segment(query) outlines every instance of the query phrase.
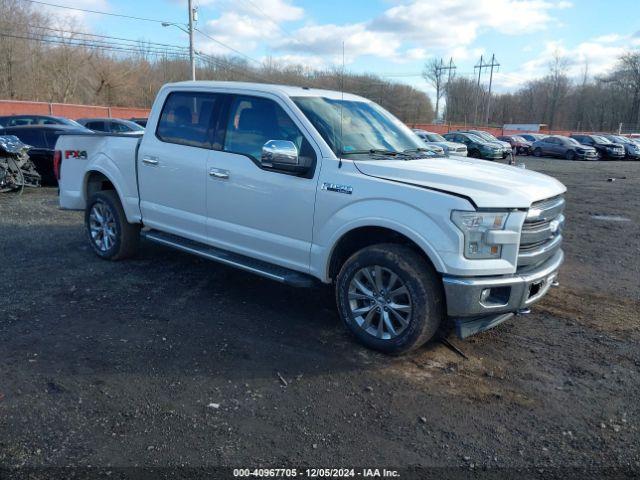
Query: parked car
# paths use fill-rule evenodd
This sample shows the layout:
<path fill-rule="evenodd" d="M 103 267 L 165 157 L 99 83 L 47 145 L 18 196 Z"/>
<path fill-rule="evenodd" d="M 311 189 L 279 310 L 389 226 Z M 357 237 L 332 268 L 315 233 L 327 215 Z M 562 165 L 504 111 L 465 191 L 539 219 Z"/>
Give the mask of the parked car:
<path fill-rule="evenodd" d="M 468 152 L 468 156 L 478 158 L 490 160 L 503 159 L 503 147 L 492 142 L 488 142 L 482 138 L 470 133 L 456 132 L 450 132 L 443 136 L 447 141 L 464 144 L 467 148 Z"/>
<path fill-rule="evenodd" d="M 64 133 L 80 133 L 84 134 L 92 132 L 81 126 L 65 125 L 25 125 L 5 128 L 0 131 L 2 135 L 14 135 L 19 138 L 22 142 L 32 147 L 29 151 L 28 154 L 41 178 L 41 184 L 46 185 L 53 186 L 57 185 L 57 179 L 54 170 L 54 148 L 59 136 Z"/>
<path fill-rule="evenodd" d="M 65 125 L 77 127 L 81 126 L 80 124 L 73 120 L 64 117 L 44 115 L 12 115 L 8 116 L 0 116 L 0 127 L 8 127 L 28 125 Z"/>
<path fill-rule="evenodd" d="M 519 136 L 523 138 L 523 139 L 532 143 L 532 144 L 537 141 L 541 140 L 547 137 L 549 135 L 544 134 L 534 133 L 526 133 L 524 134 L 519 134 Z"/>
<path fill-rule="evenodd" d="M 605 138 L 614 143 L 621 144 L 625 149 L 626 158 L 630 160 L 636 160 L 640 159 L 640 143 L 626 137 L 619 135 L 604 135 Z"/>
<path fill-rule="evenodd" d="M 433 337 L 442 322 L 453 321 L 461 338 L 491 327 L 540 300 L 554 283 L 564 256 L 561 247 L 565 186 L 540 172 L 464 159 L 427 157 L 422 143 L 411 130 L 379 106 L 360 96 L 323 90 L 254 83 L 214 82 L 186 82 L 164 85 L 155 100 L 148 129 L 141 139 L 98 135 L 66 135 L 59 138 L 56 150 L 75 153 L 61 156 L 60 207 L 85 211 L 86 237 L 91 249 L 102 259 L 118 260 L 134 255 L 141 235 L 149 240 L 298 287 L 319 283 L 334 284 L 338 313 L 349 330 L 366 346 L 396 355 L 418 347 Z"/>
<path fill-rule="evenodd" d="M 502 148 L 502 158 L 506 158 L 512 152 L 511 145 L 507 142 L 499 140 L 494 136 L 486 131 L 478 130 L 464 130 L 459 133 L 468 133 L 473 134 L 485 140 L 485 141 L 497 144 Z"/>
<path fill-rule="evenodd" d="M 425 143 L 424 148 L 438 156 L 446 156 L 446 153 L 444 149 L 440 146 L 432 144 Z"/>
<path fill-rule="evenodd" d="M 450 142 L 440 135 L 438 134 L 419 129 L 412 130 L 428 145 L 435 145 L 444 149 L 444 151 L 447 155 L 466 156 L 468 152 L 465 144 Z"/>
<path fill-rule="evenodd" d="M 144 128 L 146 126 L 148 119 L 149 118 L 139 117 L 134 117 L 129 120 L 134 122 L 135 123 L 136 123 Z"/>
<path fill-rule="evenodd" d="M 533 143 L 532 147 L 535 157 L 548 156 L 565 158 L 569 160 L 598 160 L 598 155 L 595 148 L 580 144 L 579 142 L 572 138 L 556 135 L 552 135 L 544 138 Z"/>
<path fill-rule="evenodd" d="M 95 132 L 111 133 L 120 134 L 125 134 L 139 136 L 144 133 L 144 128 L 136 123 L 129 120 L 110 118 L 84 118 L 77 121 L 85 127 Z"/>
<path fill-rule="evenodd" d="M 603 136 L 598 135 L 594 135 L 572 134 L 570 137 L 582 144 L 595 148 L 598 153 L 600 159 L 619 160 L 624 159 L 625 155 L 625 149 L 623 145 L 618 143 L 613 143 Z"/>
<path fill-rule="evenodd" d="M 496 137 L 500 140 L 509 143 L 511 146 L 512 151 L 516 151 L 516 154 L 527 155 L 531 154 L 531 149 L 532 143 L 517 135 L 509 135 L 503 136 Z"/>

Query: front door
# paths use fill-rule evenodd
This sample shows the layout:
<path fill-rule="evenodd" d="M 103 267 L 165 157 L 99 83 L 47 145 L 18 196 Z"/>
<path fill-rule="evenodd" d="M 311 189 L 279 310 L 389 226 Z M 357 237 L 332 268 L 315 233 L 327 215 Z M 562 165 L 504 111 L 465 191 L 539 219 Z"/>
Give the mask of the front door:
<path fill-rule="evenodd" d="M 207 240 L 206 229 L 206 212 L 207 162 L 213 149 L 213 129 L 219 96 L 211 94 L 185 91 L 170 93 L 165 101 L 155 132 L 146 131 L 137 156 L 140 199 L 140 204 L 143 221 L 146 226 L 203 242 Z"/>
<path fill-rule="evenodd" d="M 317 174 L 317 154 L 290 113 L 272 98 L 260 96 L 228 95 L 226 121 L 220 123 L 224 131 L 224 143 L 221 150 L 212 151 L 207 163 L 207 197 L 208 233 L 211 243 L 219 247 L 300 271 L 308 271 L 311 245 Z M 260 161 L 262 147 L 268 140 L 290 140 L 295 144 L 301 157 L 311 157 L 313 166 L 305 177 L 261 168 Z"/>

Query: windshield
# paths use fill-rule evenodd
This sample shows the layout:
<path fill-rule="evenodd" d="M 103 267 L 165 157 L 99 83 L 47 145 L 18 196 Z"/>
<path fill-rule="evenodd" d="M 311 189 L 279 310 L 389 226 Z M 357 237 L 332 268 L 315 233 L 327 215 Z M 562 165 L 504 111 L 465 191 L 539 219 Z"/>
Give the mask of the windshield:
<path fill-rule="evenodd" d="M 573 138 L 566 138 L 565 140 L 566 142 L 572 145 L 579 146 L 583 146 L 578 141 Z"/>
<path fill-rule="evenodd" d="M 379 150 L 399 152 L 424 148 L 424 144 L 412 131 L 396 118 L 376 104 L 370 102 L 334 99 L 322 97 L 292 97 L 292 99 L 318 131 L 337 156 L 358 153 L 367 153 L 372 150 Z"/>
<path fill-rule="evenodd" d="M 524 137 L 519 136 L 515 136 L 513 137 L 512 137 L 515 141 L 520 142 L 525 142 L 528 141 L 523 138 Z"/>
<path fill-rule="evenodd" d="M 479 131 L 477 132 L 473 132 L 472 134 L 482 138 L 488 141 L 494 142 L 499 140 L 488 132 Z"/>
<path fill-rule="evenodd" d="M 443 137 L 437 134 L 433 134 L 431 133 L 426 135 L 427 139 L 431 142 L 446 142 L 446 139 Z"/>
<path fill-rule="evenodd" d="M 619 136 L 608 136 L 607 138 L 611 141 L 617 143 L 623 143 L 621 144 L 631 143 L 631 141 L 625 137 Z"/>
<path fill-rule="evenodd" d="M 592 135 L 593 140 L 598 143 L 607 144 L 612 143 L 608 139 L 602 136 L 600 136 L 594 135 L 593 137 Z"/>

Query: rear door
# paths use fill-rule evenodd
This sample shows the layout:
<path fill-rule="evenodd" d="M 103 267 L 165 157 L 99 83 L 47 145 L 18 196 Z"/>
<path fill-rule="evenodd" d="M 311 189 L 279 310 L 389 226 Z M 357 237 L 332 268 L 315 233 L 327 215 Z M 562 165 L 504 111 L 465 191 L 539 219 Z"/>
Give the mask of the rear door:
<path fill-rule="evenodd" d="M 208 160 L 207 198 L 208 232 L 210 243 L 225 249 L 301 271 L 308 271 L 311 245 L 319 153 L 312 145 L 304 133 L 304 128 L 287 107 L 280 104 L 274 96 L 265 95 L 229 95 L 225 115 L 220 123 L 224 134 L 222 150 L 214 150 Z M 260 163 L 262 147 L 268 140 L 289 140 L 295 144 L 301 157 L 308 157 L 313 167 L 305 177 L 263 168 Z"/>
<path fill-rule="evenodd" d="M 190 91 L 172 91 L 166 96 L 157 125 L 149 125 L 154 131 L 147 130 L 141 143 L 137 158 L 138 164 L 140 203 L 143 220 L 147 226 L 202 242 L 206 242 L 206 209 L 207 163 L 213 147 L 213 129 L 219 109 L 219 96 L 215 94 Z"/>

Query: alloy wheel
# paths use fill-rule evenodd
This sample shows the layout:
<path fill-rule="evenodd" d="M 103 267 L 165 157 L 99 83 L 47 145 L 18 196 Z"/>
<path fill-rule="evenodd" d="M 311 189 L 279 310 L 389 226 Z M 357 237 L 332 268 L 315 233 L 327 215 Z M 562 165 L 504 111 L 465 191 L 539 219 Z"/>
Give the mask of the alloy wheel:
<path fill-rule="evenodd" d="M 353 277 L 349 285 L 348 299 L 352 317 L 356 324 L 368 334 L 380 339 L 388 340 L 398 337 L 410 324 L 412 312 L 412 303 L 408 288 L 403 280 L 396 274 L 388 268 L 377 265 L 372 265 L 359 269 Z"/>
<path fill-rule="evenodd" d="M 97 201 L 91 209 L 89 219 L 89 229 L 91 238 L 96 248 L 102 252 L 106 252 L 114 246 L 117 235 L 117 228 L 114 215 L 106 204 L 101 201 Z"/>

